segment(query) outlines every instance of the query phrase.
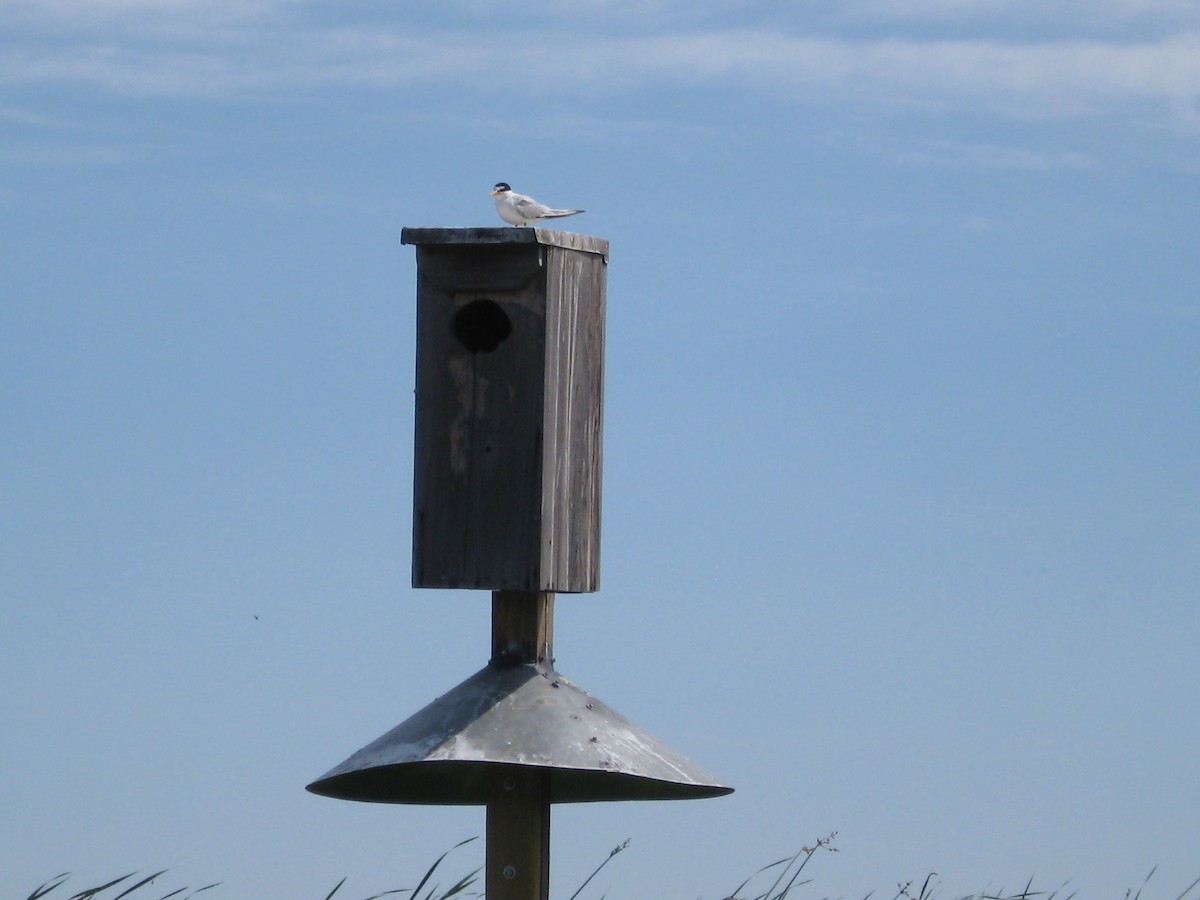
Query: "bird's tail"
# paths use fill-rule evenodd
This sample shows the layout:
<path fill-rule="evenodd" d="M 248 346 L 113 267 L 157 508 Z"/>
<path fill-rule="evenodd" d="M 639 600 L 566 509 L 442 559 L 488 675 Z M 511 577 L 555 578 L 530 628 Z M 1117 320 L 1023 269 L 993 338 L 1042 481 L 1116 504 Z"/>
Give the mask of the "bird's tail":
<path fill-rule="evenodd" d="M 553 218 L 564 217 L 579 214 L 585 212 L 584 210 L 548 209 L 543 215 L 544 218 Z"/>

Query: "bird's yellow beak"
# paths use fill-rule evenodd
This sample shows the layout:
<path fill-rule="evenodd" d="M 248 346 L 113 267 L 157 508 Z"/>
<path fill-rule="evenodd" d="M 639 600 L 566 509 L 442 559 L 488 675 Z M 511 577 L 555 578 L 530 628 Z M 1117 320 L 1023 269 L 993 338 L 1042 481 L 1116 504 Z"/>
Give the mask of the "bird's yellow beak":
<path fill-rule="evenodd" d="M 494 188 L 490 193 L 490 195 L 494 197 L 495 196 L 501 192 L 499 189 Z"/>

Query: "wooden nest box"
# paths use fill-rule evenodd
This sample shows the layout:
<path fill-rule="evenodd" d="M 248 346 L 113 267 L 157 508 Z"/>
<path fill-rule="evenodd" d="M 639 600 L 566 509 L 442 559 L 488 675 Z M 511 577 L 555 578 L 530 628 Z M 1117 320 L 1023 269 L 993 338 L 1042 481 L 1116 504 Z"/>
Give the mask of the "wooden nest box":
<path fill-rule="evenodd" d="M 601 496 L 604 327 L 608 241 L 593 237 L 537 228 L 405 228 L 401 243 L 416 245 L 418 267 L 414 487 L 413 587 L 546 592 L 589 592 L 598 590 Z"/>

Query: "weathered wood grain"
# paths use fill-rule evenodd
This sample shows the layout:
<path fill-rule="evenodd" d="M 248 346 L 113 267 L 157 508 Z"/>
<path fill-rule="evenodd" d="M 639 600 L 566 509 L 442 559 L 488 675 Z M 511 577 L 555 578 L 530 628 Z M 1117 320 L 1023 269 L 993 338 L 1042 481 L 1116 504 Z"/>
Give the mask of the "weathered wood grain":
<path fill-rule="evenodd" d="M 511 665 L 529 663 L 538 663 L 553 666 L 554 593 L 545 592 L 509 591 L 494 591 L 492 595 L 492 655 L 490 661 L 492 665 Z"/>
<path fill-rule="evenodd" d="M 584 590 L 598 590 L 601 504 L 604 328 L 606 297 L 606 267 L 586 254 L 555 250 L 550 251 L 547 268 L 547 295 L 557 299 L 547 310 L 545 402 L 547 419 L 558 425 L 543 442 L 542 566 Z"/>
<path fill-rule="evenodd" d="M 405 229 L 404 240 L 418 245 L 417 336 L 413 586 L 502 590 L 578 592 L 598 589 L 602 445 L 603 365 L 607 243 L 599 239 L 539 229 Z"/>
<path fill-rule="evenodd" d="M 485 896 L 491 900 L 547 900 L 549 895 L 550 829 L 551 807 L 549 793 L 550 770 L 534 766 L 494 766 L 491 775 L 491 786 L 486 811 Z"/>

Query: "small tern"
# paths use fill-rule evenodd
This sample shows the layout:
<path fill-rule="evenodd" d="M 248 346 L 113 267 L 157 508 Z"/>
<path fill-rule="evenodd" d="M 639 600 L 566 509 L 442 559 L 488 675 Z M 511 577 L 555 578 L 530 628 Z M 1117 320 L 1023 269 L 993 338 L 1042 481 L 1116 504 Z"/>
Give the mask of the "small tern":
<path fill-rule="evenodd" d="M 514 226 L 523 226 L 549 219 L 564 217 L 581 213 L 585 210 L 571 209 L 553 209 L 527 196 L 515 193 L 507 183 L 501 182 L 495 185 L 491 193 L 494 198 L 497 212 L 504 221 Z"/>

